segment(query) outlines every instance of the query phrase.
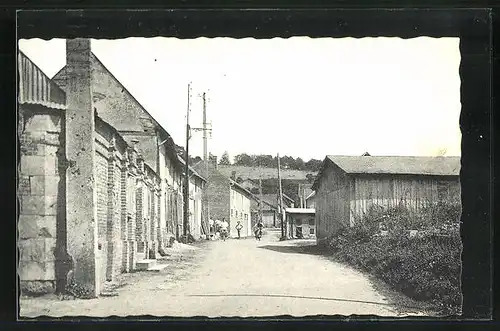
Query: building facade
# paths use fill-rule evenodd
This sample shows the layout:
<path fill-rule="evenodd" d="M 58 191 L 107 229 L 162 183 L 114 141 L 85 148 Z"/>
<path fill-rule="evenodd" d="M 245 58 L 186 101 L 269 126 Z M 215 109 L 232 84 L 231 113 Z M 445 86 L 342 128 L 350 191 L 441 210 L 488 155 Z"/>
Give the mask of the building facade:
<path fill-rule="evenodd" d="M 314 209 L 315 207 L 315 193 L 313 190 L 306 198 L 306 208 L 310 208 Z"/>
<path fill-rule="evenodd" d="M 285 208 L 286 221 L 288 225 L 289 233 L 289 238 L 315 238 L 315 209 L 299 208 Z"/>
<path fill-rule="evenodd" d="M 239 221 L 243 227 L 241 231 L 241 237 L 252 236 L 251 205 L 251 201 L 256 199 L 253 194 L 228 177 L 218 171 L 217 161 L 215 158 L 210 162 L 206 163 L 202 161 L 193 166 L 194 170 L 206 179 L 207 183 L 205 187 L 206 200 L 204 200 L 204 209 L 209 207 L 209 214 L 211 219 L 226 220 L 229 224 L 229 234 L 233 237 L 237 236 L 236 224 Z"/>
<path fill-rule="evenodd" d="M 19 272 L 22 292 L 37 294 L 70 290 L 76 295 L 83 297 L 95 297 L 100 295 L 107 281 L 114 280 L 118 274 L 135 270 L 141 260 L 155 257 L 161 246 L 166 244 L 167 234 L 182 233 L 182 166 L 175 151 L 173 140 L 145 111 L 133 120 L 123 118 L 136 116 L 141 109 L 124 88 L 117 92 L 117 83 L 109 73 L 105 74 L 91 51 L 90 40 L 86 39 L 67 40 L 67 64 L 54 83 L 21 52 L 18 56 L 19 86 L 19 121 L 18 132 L 20 143 L 18 196 L 20 207 L 18 226 Z M 192 178 L 195 199 L 203 185 L 199 178 Z M 193 203 L 193 214 L 199 215 L 199 200 Z M 150 131 L 144 127 L 154 124 Z"/>
<path fill-rule="evenodd" d="M 90 52 L 89 59 L 92 102 L 100 118 L 114 127 L 129 145 L 136 145 L 144 160 L 158 175 L 160 179 L 160 186 L 162 193 L 160 197 L 159 209 L 161 245 L 163 246 L 173 235 L 178 241 L 183 232 L 182 174 L 184 169 L 179 161 L 174 142 L 168 133 L 154 118 L 116 78 L 94 54 Z M 64 90 L 68 88 L 69 81 L 68 76 L 70 72 L 67 64 L 51 79 Z"/>
<path fill-rule="evenodd" d="M 326 156 L 319 174 L 314 184 L 317 236 L 319 242 L 332 235 L 342 227 L 354 225 L 355 221 L 361 219 L 371 206 L 378 206 L 384 208 L 403 206 L 414 212 L 430 203 L 440 201 L 460 201 L 460 183 L 459 179 L 460 163 L 460 157 L 409 157 L 395 156 L 389 157 L 367 156 Z"/>

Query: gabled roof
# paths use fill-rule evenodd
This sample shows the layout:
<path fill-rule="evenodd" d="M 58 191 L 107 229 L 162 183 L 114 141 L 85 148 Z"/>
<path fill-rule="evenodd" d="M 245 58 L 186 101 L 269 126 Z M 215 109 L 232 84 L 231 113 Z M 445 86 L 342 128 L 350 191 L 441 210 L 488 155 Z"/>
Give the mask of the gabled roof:
<path fill-rule="evenodd" d="M 244 191 L 249 198 L 253 199 L 258 201 L 258 200 L 253 193 L 252 193 L 248 190 L 243 187 L 235 181 L 230 178 L 229 179 L 231 186 L 235 187 L 243 191 Z"/>
<path fill-rule="evenodd" d="M 30 59 L 20 50 L 18 52 L 18 72 L 19 82 L 18 100 L 19 104 L 37 104 L 49 108 L 62 110 L 66 109 L 66 93 L 52 80 Z"/>
<path fill-rule="evenodd" d="M 379 175 L 383 174 L 404 175 L 452 176 L 459 176 L 460 168 L 460 157 L 454 156 L 440 156 L 436 157 L 418 156 L 341 156 L 327 155 L 313 186 L 315 190 L 325 168 L 330 164 L 334 164 L 347 174 L 372 174 Z"/>
<path fill-rule="evenodd" d="M 175 148 L 175 143 L 173 139 L 163 126 L 159 124 L 156 120 L 136 98 L 128 90 L 113 74 L 92 51 L 91 54 L 92 59 L 96 61 L 104 70 L 118 85 L 122 87 L 122 92 L 127 95 L 138 108 L 146 115 L 150 118 L 153 124 L 160 134 L 166 141 L 165 146 L 166 144 L 167 150 L 174 162 L 178 161 L 177 155 Z M 66 73 L 67 65 L 64 65 L 52 78 L 52 80 L 59 80 L 63 78 Z M 182 164 L 178 162 L 174 165 L 178 167 Z M 118 131 L 122 132 L 121 130 Z"/>
<path fill-rule="evenodd" d="M 316 192 L 314 191 L 313 191 L 306 197 L 306 201 L 307 200 L 315 196 Z"/>
<path fill-rule="evenodd" d="M 191 173 L 191 175 L 195 176 L 199 178 L 203 181 L 206 182 L 206 179 L 197 172 L 192 166 L 188 166 L 188 168 Z M 185 166 L 185 162 L 183 158 L 179 156 L 178 155 L 178 159 L 180 163 L 184 166 Z"/>

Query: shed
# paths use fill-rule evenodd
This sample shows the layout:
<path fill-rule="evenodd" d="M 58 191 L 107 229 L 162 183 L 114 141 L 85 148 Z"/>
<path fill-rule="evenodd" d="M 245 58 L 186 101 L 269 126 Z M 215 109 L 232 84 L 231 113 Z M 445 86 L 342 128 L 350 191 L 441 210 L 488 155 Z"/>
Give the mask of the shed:
<path fill-rule="evenodd" d="M 353 226 L 356 219 L 361 219 L 371 206 L 379 206 L 385 208 L 404 206 L 413 212 L 430 203 L 442 200 L 451 201 L 460 201 L 460 183 L 459 179 L 460 165 L 460 157 L 379 156 L 329 156 L 324 159 L 321 168 L 312 188 L 315 192 L 316 223 L 318 240 L 322 240 L 333 234 L 342 226 Z"/>
<path fill-rule="evenodd" d="M 286 208 L 285 213 L 290 237 L 301 238 L 310 238 L 315 237 L 315 209 L 311 208 Z"/>

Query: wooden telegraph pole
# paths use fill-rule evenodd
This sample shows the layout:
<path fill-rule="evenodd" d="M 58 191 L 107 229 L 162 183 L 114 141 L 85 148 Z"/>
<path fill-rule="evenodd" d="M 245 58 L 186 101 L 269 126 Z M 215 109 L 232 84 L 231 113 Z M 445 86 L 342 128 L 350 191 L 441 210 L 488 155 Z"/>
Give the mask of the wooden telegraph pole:
<path fill-rule="evenodd" d="M 206 113 L 206 95 L 205 91 L 202 95 L 203 107 L 203 124 L 201 128 L 190 128 L 191 131 L 203 131 L 203 158 L 205 165 L 205 176 L 207 181 L 209 180 L 208 171 L 209 167 L 208 166 L 209 161 L 208 148 L 208 131 L 211 134 L 212 129 L 208 127 L 209 123 L 207 122 Z M 210 227 L 209 223 L 210 217 L 210 211 L 209 207 L 207 194 L 205 189 L 202 194 L 203 194 L 203 205 L 205 206 L 205 210 L 207 214 L 206 218 L 206 222 L 204 222 L 205 226 L 205 230 L 207 231 L 207 236 L 210 232 Z M 202 225 L 203 228 L 203 222 Z"/>
<path fill-rule="evenodd" d="M 281 221 L 281 231 L 282 239 L 285 239 L 284 224 L 284 219 L 283 206 L 282 187 L 281 183 L 280 164 L 280 160 L 279 153 L 277 154 L 278 170 L 278 174 L 279 194 L 279 206 L 280 210 L 279 210 Z"/>
<path fill-rule="evenodd" d="M 190 131 L 189 118 L 190 108 L 190 104 L 191 82 L 188 85 L 187 107 L 186 126 L 186 137 L 185 158 L 184 156 L 185 161 L 185 165 L 184 188 L 184 197 L 183 224 L 183 228 L 184 240 L 187 241 L 188 230 L 189 224 L 189 147 Z"/>

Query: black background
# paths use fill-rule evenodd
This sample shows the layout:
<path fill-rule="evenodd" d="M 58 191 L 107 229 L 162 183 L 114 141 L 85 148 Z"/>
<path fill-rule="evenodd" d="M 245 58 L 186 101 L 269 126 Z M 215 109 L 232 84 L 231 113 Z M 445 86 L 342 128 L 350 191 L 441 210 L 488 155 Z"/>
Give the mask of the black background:
<path fill-rule="evenodd" d="M 302 6 L 304 8 L 241 10 L 227 4 L 224 10 L 211 7 L 188 9 L 186 2 L 180 2 L 170 11 L 118 11 L 110 10 L 92 11 L 88 6 L 100 4 L 96 1 L 67 2 L 45 1 L 33 1 L 17 4 L 18 8 L 62 9 L 55 12 L 33 11 L 18 11 L 18 38 L 69 38 L 74 37 L 111 38 L 167 36 L 183 38 L 207 37 L 262 38 L 301 36 L 320 37 L 351 37 L 390 36 L 409 38 L 421 36 L 442 37 L 460 37 L 461 64 L 460 68 L 462 109 L 459 124 L 462 132 L 462 166 L 461 173 L 463 214 L 462 218 L 463 260 L 462 286 L 464 299 L 462 319 L 488 319 L 492 317 L 493 229 L 493 170 L 492 165 L 494 124 L 492 117 L 499 84 L 493 84 L 498 70 L 498 52 L 492 44 L 498 44 L 497 23 L 496 13 L 482 8 L 486 3 L 464 4 L 475 8 L 452 9 L 461 5 L 460 1 L 427 8 L 433 1 L 374 2 L 371 9 L 366 9 L 366 2 L 352 1 L 348 5 L 342 1 L 328 2 L 344 9 L 327 8 L 325 4 Z M 0 54 L 2 73 L 0 82 L 2 119 L 4 139 L 2 170 L 5 180 L 1 187 L 3 204 L 9 213 L 3 219 L 1 231 L 4 254 L 1 261 L 3 268 L 1 321 L 16 321 L 16 264 L 16 210 L 17 200 L 13 194 L 16 189 L 16 89 L 15 85 L 16 65 L 16 7 L 0 7 L 0 23 L 1 43 Z M 158 8 L 158 4 L 151 2 L 147 5 L 136 0 L 135 5 L 129 2 L 113 9 Z M 310 326 L 291 320 L 285 327 L 303 329 Z M 358 323 L 345 323 L 334 327 L 363 327 Z M 279 8 L 277 2 L 266 1 L 267 8 Z M 111 327 L 107 323 L 101 326 L 79 324 L 78 327 Z M 393 323 L 384 327 L 400 328 L 409 326 Z M 67 8 L 88 8 L 88 10 L 67 12 Z M 314 322 L 316 328 L 333 317 L 324 317 L 324 322 Z M 129 322 L 120 325 L 120 329 L 134 325 Z M 252 8 L 247 4 L 240 2 L 239 8 Z M 275 324 L 266 321 L 267 327 L 276 328 Z M 108 2 L 99 6 L 112 8 Z M 181 326 L 195 327 L 192 322 Z M 228 322 L 225 327 L 236 327 Z M 12 325 L 2 325 L 12 330 Z M 475 322 L 475 326 L 486 327 Z M 252 4 L 263 6 L 262 2 Z M 51 328 L 55 325 L 44 325 Z M 368 53 L 366 61 L 370 61 Z"/>

